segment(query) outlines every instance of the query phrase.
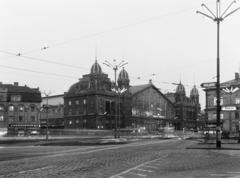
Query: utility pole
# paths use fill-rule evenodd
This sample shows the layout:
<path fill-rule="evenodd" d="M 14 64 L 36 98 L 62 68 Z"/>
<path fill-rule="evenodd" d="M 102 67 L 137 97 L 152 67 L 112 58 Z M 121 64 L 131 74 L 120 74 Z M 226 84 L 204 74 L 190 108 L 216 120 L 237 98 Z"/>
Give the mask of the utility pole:
<path fill-rule="evenodd" d="M 48 107 L 49 109 L 48 101 L 48 97 L 53 93 L 55 92 L 53 91 L 49 91 L 47 94 L 44 90 L 42 93 L 47 97 L 46 106 L 47 111 L 46 114 L 46 139 L 47 141 L 49 136 L 48 129 L 48 124 L 49 126 L 48 119 Z"/>

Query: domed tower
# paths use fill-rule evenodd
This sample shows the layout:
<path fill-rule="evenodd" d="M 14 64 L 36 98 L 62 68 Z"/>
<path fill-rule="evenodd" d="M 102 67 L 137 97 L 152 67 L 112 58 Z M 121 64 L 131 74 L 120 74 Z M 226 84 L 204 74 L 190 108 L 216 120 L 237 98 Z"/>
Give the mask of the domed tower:
<path fill-rule="evenodd" d="M 126 88 L 128 92 L 129 90 L 129 82 L 130 84 L 129 76 L 126 70 L 123 68 L 119 74 L 117 82 L 118 82 L 118 87 L 121 89 L 125 88 L 125 90 Z"/>
<path fill-rule="evenodd" d="M 199 103 L 199 94 L 198 90 L 195 85 L 194 86 L 190 92 L 190 97 L 192 100 L 193 101 L 196 103 Z"/>
<path fill-rule="evenodd" d="M 101 74 L 102 72 L 101 66 L 97 63 L 97 60 L 94 61 L 96 62 L 92 65 L 91 69 L 90 74 Z"/>
<path fill-rule="evenodd" d="M 92 65 L 90 73 L 90 77 L 89 86 L 90 84 L 89 88 L 92 89 L 99 90 L 97 89 L 102 89 L 102 76 L 103 72 L 102 74 L 102 69 L 100 65 L 98 64 L 97 60 L 94 61 L 96 62 Z"/>
<path fill-rule="evenodd" d="M 185 101 L 186 94 L 184 86 L 181 84 L 181 81 L 180 84 L 177 86 L 176 91 L 176 97 L 175 95 L 176 99 L 175 97 L 176 102 L 181 102 Z"/>

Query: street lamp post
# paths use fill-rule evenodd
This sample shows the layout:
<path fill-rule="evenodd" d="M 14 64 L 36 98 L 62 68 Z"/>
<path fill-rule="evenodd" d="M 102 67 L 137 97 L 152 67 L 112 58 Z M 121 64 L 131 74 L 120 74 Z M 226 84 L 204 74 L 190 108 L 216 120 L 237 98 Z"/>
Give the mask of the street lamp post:
<path fill-rule="evenodd" d="M 48 107 L 49 109 L 48 102 L 48 98 L 50 95 L 51 94 L 55 92 L 53 91 L 49 91 L 49 93 L 46 93 L 45 91 L 41 92 L 47 97 L 46 106 L 47 110 L 46 117 L 47 122 L 46 120 L 46 131 L 47 131 L 46 135 L 46 139 L 47 141 L 49 136 L 48 129 L 48 124 L 49 126 L 48 121 Z"/>
<path fill-rule="evenodd" d="M 111 89 L 114 91 L 119 94 L 119 114 L 118 127 L 118 138 L 120 138 L 120 94 L 125 92 L 126 91 L 128 90 L 124 88 L 121 90 L 120 89 L 117 91 L 114 90 L 116 89 Z"/>
<path fill-rule="evenodd" d="M 114 86 L 115 90 L 115 138 L 117 138 L 117 104 L 116 106 L 117 101 L 117 97 L 116 93 L 117 89 L 116 80 L 116 71 L 120 68 L 129 63 L 124 63 L 124 61 L 120 62 L 121 63 L 117 65 L 116 62 L 116 61 L 114 58 L 113 65 L 107 61 L 106 60 L 103 64 L 109 67 L 114 70 L 115 80 L 115 88 Z"/>
<path fill-rule="evenodd" d="M 208 15 L 204 13 L 197 11 L 197 15 L 198 14 L 202 15 L 202 17 L 212 21 L 217 22 L 217 109 L 217 127 L 216 136 L 217 134 L 216 141 L 216 147 L 220 148 L 221 146 L 221 140 L 220 123 L 220 109 L 221 111 L 220 104 L 220 69 L 219 46 L 219 30 L 220 22 L 229 17 L 235 12 L 240 9 L 240 8 L 238 8 L 233 11 L 229 13 L 228 13 L 231 8 L 236 2 L 237 1 L 233 1 L 230 5 L 221 16 L 220 11 L 220 0 L 217 0 L 216 7 L 216 16 L 210 11 L 206 5 L 202 4 L 202 7 L 207 11 Z"/>

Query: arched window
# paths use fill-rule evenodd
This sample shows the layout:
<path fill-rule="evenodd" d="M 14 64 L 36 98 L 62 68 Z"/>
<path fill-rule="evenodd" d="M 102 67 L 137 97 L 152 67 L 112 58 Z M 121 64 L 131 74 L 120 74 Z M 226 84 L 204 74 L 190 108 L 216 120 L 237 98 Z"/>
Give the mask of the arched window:
<path fill-rule="evenodd" d="M 12 122 L 14 122 L 14 118 L 15 112 L 14 114 L 15 107 L 13 105 L 9 105 L 11 106 L 8 106 L 8 115 L 10 124 Z"/>
<path fill-rule="evenodd" d="M 24 112 L 24 106 L 20 105 L 22 106 L 18 106 L 18 112 Z"/>
<path fill-rule="evenodd" d="M 9 106 L 8 109 L 9 107 L 8 111 L 10 112 L 14 112 L 14 106 Z"/>
<path fill-rule="evenodd" d="M 95 80 L 95 89 L 99 88 L 98 87 L 98 82 L 96 78 Z"/>
<path fill-rule="evenodd" d="M 111 113 L 115 113 L 115 102 L 112 102 L 111 105 Z"/>
<path fill-rule="evenodd" d="M 4 121 L 5 117 L 4 119 L 4 115 L 5 107 L 4 106 L 0 106 L 0 122 Z"/>
<path fill-rule="evenodd" d="M 23 105 L 19 105 L 18 108 L 18 120 L 19 122 L 23 122 L 24 120 L 24 110 L 25 110 Z"/>
<path fill-rule="evenodd" d="M 110 113 L 110 101 L 106 101 L 105 104 L 105 112 Z"/>

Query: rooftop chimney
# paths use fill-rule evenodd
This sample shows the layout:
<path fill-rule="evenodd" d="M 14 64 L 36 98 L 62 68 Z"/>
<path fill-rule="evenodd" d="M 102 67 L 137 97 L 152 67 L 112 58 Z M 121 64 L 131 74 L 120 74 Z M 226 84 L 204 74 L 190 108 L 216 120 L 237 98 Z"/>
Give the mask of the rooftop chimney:
<path fill-rule="evenodd" d="M 149 84 L 152 84 L 152 79 L 150 79 L 149 82 Z"/>
<path fill-rule="evenodd" d="M 235 73 L 235 80 L 239 80 L 239 73 Z"/>
<path fill-rule="evenodd" d="M 14 82 L 14 86 L 18 86 L 18 82 Z"/>
<path fill-rule="evenodd" d="M 0 83 L 2 86 L 2 82 L 0 82 Z"/>

